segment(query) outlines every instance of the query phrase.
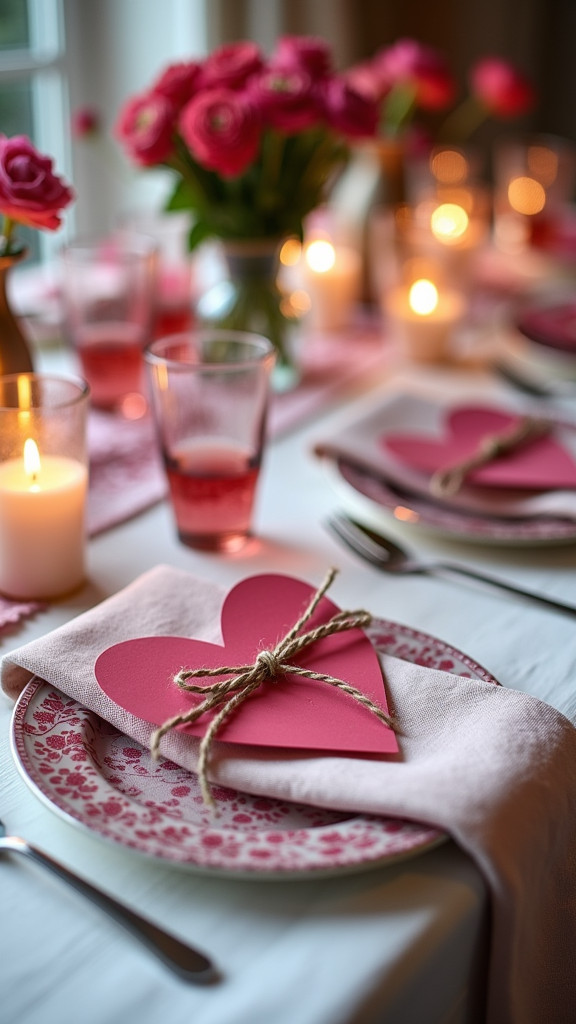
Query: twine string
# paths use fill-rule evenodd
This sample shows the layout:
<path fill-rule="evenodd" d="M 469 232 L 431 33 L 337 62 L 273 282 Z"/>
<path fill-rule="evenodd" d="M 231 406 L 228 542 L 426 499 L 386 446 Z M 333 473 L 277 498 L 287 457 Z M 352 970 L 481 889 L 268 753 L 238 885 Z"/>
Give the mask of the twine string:
<path fill-rule="evenodd" d="M 471 471 L 484 465 L 526 443 L 550 432 L 552 425 L 547 421 L 536 417 L 524 416 L 516 424 L 502 432 L 486 436 L 480 442 L 477 448 L 471 455 L 448 467 L 438 470 L 432 475 L 429 485 L 430 492 L 437 497 L 453 496 L 458 493 L 464 482 L 466 477 Z"/>
<path fill-rule="evenodd" d="M 200 741 L 197 770 L 203 799 L 206 805 L 214 808 L 214 802 L 207 776 L 210 752 L 213 739 L 226 719 L 266 682 L 274 681 L 289 674 L 325 683 L 338 689 L 374 715 L 387 726 L 394 729 L 393 719 L 367 696 L 345 680 L 293 664 L 291 660 L 312 644 L 328 636 L 369 625 L 373 617 L 366 610 L 339 611 L 326 622 L 306 632 L 300 632 L 313 615 L 319 603 L 336 576 L 336 569 L 331 569 L 302 614 L 286 634 L 273 648 L 259 651 L 253 664 L 237 666 L 222 666 L 215 668 L 181 669 L 174 677 L 174 681 L 182 691 L 203 694 L 205 698 L 193 708 L 169 718 L 153 732 L 150 742 L 151 753 L 157 759 L 162 737 L 179 725 L 194 723 L 204 714 L 218 708 Z M 195 677 L 213 677 L 215 681 L 204 685 L 188 682 Z M 219 676 L 231 676 L 226 679 L 218 679 Z"/>

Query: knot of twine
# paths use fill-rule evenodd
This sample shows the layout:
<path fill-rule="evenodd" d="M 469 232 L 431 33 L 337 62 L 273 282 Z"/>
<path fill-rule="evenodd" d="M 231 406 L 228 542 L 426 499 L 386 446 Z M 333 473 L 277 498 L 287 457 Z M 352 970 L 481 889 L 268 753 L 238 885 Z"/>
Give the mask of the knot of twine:
<path fill-rule="evenodd" d="M 460 489 L 466 477 L 471 471 L 488 463 L 527 442 L 550 432 L 552 425 L 548 421 L 530 416 L 524 416 L 516 424 L 502 432 L 486 436 L 480 442 L 476 450 L 471 455 L 450 467 L 438 470 L 431 477 L 429 487 L 432 494 L 438 497 L 455 495 Z"/>
<path fill-rule="evenodd" d="M 325 623 L 309 631 L 300 633 L 301 629 L 312 616 L 318 604 L 334 580 L 337 570 L 331 569 L 299 619 L 273 649 L 260 651 L 252 665 L 224 666 L 216 668 L 181 669 L 174 677 L 174 681 L 181 690 L 205 695 L 204 700 L 195 707 L 166 720 L 151 736 L 150 746 L 152 755 L 157 758 L 162 737 L 177 726 L 192 723 L 218 706 L 222 705 L 209 724 L 200 742 L 197 770 L 204 803 L 213 808 L 215 804 L 207 778 L 207 771 L 212 741 L 225 720 L 248 698 L 266 682 L 276 680 L 287 673 L 323 682 L 335 687 L 363 706 L 390 728 L 395 728 L 391 717 L 362 692 L 342 679 L 291 664 L 291 660 L 303 650 L 324 637 L 369 625 L 372 617 L 366 610 L 339 611 Z M 232 678 L 202 685 L 188 683 L 189 679 L 196 677 L 216 677 L 226 675 Z"/>

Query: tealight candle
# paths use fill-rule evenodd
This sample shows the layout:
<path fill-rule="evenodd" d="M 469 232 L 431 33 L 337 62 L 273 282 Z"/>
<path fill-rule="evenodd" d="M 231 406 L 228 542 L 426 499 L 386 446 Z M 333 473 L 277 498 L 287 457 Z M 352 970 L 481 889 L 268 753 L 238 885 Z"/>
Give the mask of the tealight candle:
<path fill-rule="evenodd" d="M 418 279 L 410 285 L 400 285 L 390 290 L 385 301 L 385 310 L 395 335 L 406 353 L 415 360 L 421 362 L 435 362 L 444 360 L 449 354 L 451 335 L 463 315 L 465 306 L 464 299 L 458 292 L 447 289 L 439 290 L 433 282 L 427 279 Z"/>
<path fill-rule="evenodd" d="M 318 239 L 307 244 L 304 250 L 301 270 L 303 287 L 310 299 L 310 308 L 309 319 L 312 326 L 319 330 L 338 330 L 349 325 L 354 304 L 358 297 L 360 269 L 359 253 L 349 247 L 335 246 L 328 240 Z"/>
<path fill-rule="evenodd" d="M 79 587 L 85 578 L 85 539 L 84 516 L 88 477 L 84 451 L 84 418 L 88 392 L 84 383 L 36 375 L 26 375 L 30 384 L 28 409 L 23 409 L 17 402 L 24 392 L 21 374 L 19 387 L 15 376 L 0 378 L 0 419 L 2 423 L 2 460 L 0 464 L 0 591 L 8 597 L 19 599 L 45 599 L 61 596 Z"/>

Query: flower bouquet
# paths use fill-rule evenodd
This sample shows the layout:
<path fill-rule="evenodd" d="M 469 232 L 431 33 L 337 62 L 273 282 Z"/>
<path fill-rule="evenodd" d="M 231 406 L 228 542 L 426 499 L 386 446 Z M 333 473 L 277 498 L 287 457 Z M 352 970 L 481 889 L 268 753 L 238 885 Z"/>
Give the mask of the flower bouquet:
<path fill-rule="evenodd" d="M 60 212 L 74 200 L 74 192 L 53 170 L 53 162 L 50 157 L 40 154 L 26 136 L 7 137 L 0 133 L 0 213 L 2 217 L 2 230 L 0 236 L 0 375 L 31 371 L 33 367 L 27 343 L 11 310 L 6 291 L 6 277 L 12 266 L 26 256 L 26 248 L 17 239 L 15 227 L 19 224 L 36 229 L 57 230 L 61 224 Z"/>
<path fill-rule="evenodd" d="M 236 284 L 213 320 L 224 327 L 253 330 L 266 334 L 275 345 L 281 365 L 291 363 L 286 332 L 293 318 L 276 285 L 277 254 L 282 241 L 289 236 L 302 238 L 304 218 L 323 201 L 332 181 L 347 159 L 349 140 L 376 135 L 379 114 L 377 101 L 356 88 L 346 76 L 333 71 L 331 50 L 322 39 L 288 36 L 282 38 L 268 60 L 253 41 L 222 45 L 204 61 L 175 64 L 167 68 L 144 94 L 130 98 L 120 112 L 115 131 L 130 158 L 141 167 L 163 166 L 175 172 L 176 184 L 167 208 L 192 210 L 195 220 L 190 237 L 190 248 L 211 237 L 222 240 L 228 249 L 230 270 Z"/>

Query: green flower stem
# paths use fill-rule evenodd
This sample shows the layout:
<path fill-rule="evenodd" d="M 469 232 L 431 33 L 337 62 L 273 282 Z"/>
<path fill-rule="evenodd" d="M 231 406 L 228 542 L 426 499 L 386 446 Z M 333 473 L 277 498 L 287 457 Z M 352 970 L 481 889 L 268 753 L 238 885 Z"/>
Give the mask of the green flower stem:
<path fill-rule="evenodd" d="M 2 255 L 8 255 L 10 251 L 16 223 L 12 218 L 7 215 L 3 215 L 3 225 L 2 236 L 3 240 L 2 245 Z"/>
<path fill-rule="evenodd" d="M 473 95 L 465 99 L 448 117 L 442 126 L 438 134 L 439 141 L 456 143 L 466 141 L 488 117 L 489 112 Z"/>

